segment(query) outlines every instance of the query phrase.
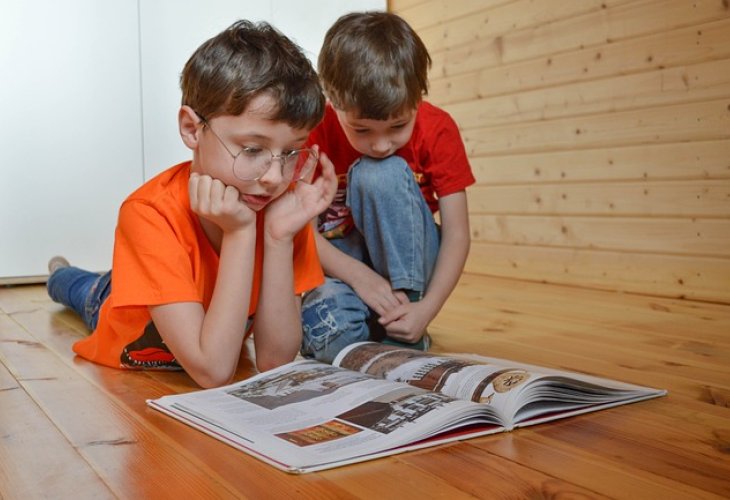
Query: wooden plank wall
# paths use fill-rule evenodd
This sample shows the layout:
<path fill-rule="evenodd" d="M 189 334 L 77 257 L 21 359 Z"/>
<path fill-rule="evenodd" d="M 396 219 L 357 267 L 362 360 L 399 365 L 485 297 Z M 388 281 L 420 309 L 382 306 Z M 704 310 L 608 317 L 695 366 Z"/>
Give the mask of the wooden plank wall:
<path fill-rule="evenodd" d="M 466 272 L 707 301 L 730 303 L 730 6 L 728 0 L 390 0 L 389 9 L 407 19 L 423 39 L 433 57 L 429 100 L 449 111 L 459 124 L 478 182 L 468 193 L 473 244 Z"/>

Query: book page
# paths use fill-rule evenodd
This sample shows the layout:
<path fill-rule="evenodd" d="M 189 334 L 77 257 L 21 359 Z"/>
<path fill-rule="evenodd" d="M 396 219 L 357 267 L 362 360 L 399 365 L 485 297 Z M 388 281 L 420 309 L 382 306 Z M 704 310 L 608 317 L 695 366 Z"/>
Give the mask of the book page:
<path fill-rule="evenodd" d="M 504 407 L 508 393 L 524 384 L 539 374 L 500 363 L 451 355 L 442 355 L 370 342 L 354 344 L 342 351 L 334 361 L 334 365 L 392 381 L 403 382 L 416 387 L 448 395 L 454 398 L 489 404 L 499 409 Z"/>
<path fill-rule="evenodd" d="M 461 426 L 481 425 L 480 433 L 489 433 L 501 430 L 496 416 L 482 406 L 404 384 L 385 381 L 363 374 L 312 361 L 298 361 L 226 387 L 164 397 L 148 402 L 154 407 L 285 470 L 305 471 L 328 467 L 339 462 L 363 459 L 379 453 L 385 453 Z"/>
<path fill-rule="evenodd" d="M 665 392 L 639 386 L 582 374 L 550 369 L 501 359 L 472 355 L 441 355 L 369 342 L 350 345 L 338 355 L 333 364 L 381 378 L 406 383 L 421 388 L 442 393 L 455 398 L 486 404 L 494 408 L 508 429 L 519 422 L 550 415 L 550 419 L 560 418 L 562 413 L 614 403 L 620 403 L 660 395 Z"/>

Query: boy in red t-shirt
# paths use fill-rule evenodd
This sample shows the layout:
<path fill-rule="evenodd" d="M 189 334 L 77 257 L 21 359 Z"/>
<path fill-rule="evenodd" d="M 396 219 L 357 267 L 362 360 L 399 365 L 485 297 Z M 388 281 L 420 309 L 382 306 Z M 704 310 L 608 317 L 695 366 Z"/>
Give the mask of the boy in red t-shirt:
<path fill-rule="evenodd" d="M 202 387 L 218 386 L 233 380 L 249 321 L 253 326 L 257 369 L 264 370 L 292 361 L 301 347 L 301 328 L 298 295 L 324 282 L 309 221 L 329 206 L 337 187 L 332 164 L 316 145 L 304 147 L 309 132 L 323 118 L 324 98 L 316 73 L 299 48 L 268 24 L 239 21 L 200 46 L 187 62 L 181 76 L 182 104 L 178 114 L 180 137 L 192 151 L 192 160 L 168 169 L 138 188 L 122 205 L 116 229 L 112 272 L 100 275 L 72 267 L 62 258 L 50 259 L 49 296 L 77 311 L 93 333 L 72 347 L 80 356 L 111 367 L 138 369 L 183 369 Z M 313 170 L 319 158 L 323 167 L 320 177 L 311 184 L 298 181 Z"/>
<path fill-rule="evenodd" d="M 329 362 L 344 347 L 357 341 L 372 340 L 427 350 L 430 338 L 425 330 L 452 292 L 462 271 L 470 245 L 467 204 L 465 188 L 475 182 L 457 126 L 447 113 L 421 99 L 427 92 L 427 73 L 431 58 L 419 37 L 403 19 L 391 13 L 371 12 L 344 15 L 327 32 L 317 65 L 328 100 L 324 121 L 311 133 L 308 144 L 318 144 L 334 163 L 340 185 L 333 204 L 318 219 L 317 245 L 327 282 L 304 296 L 302 319 L 304 334 L 302 354 Z M 440 228 L 433 219 L 434 212 L 440 211 Z"/>

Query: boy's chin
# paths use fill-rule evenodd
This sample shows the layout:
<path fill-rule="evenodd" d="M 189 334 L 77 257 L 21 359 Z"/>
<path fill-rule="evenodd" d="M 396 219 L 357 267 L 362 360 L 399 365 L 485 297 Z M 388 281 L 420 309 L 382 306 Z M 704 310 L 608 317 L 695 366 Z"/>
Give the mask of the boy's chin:
<path fill-rule="evenodd" d="M 377 160 L 382 160 L 387 158 L 393 155 L 395 153 L 393 152 L 389 152 L 385 154 L 375 154 L 371 153 L 361 153 L 368 157 Z"/>
<path fill-rule="evenodd" d="M 266 207 L 268 205 L 260 206 L 255 206 L 247 205 L 252 211 L 257 212 L 263 211 Z"/>
<path fill-rule="evenodd" d="M 274 198 L 270 196 L 266 197 L 251 195 L 241 194 L 239 198 L 241 202 L 245 204 L 248 208 L 256 212 L 262 211 L 264 209 L 269 205 Z"/>

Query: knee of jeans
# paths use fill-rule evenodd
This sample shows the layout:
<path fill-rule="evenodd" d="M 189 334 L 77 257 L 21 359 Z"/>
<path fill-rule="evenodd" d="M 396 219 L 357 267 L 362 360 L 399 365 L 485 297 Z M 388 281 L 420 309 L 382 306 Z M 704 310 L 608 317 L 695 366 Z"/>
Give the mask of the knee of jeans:
<path fill-rule="evenodd" d="M 355 189 L 362 193 L 377 193 L 378 196 L 387 196 L 387 193 L 390 189 L 397 193 L 396 189 L 401 182 L 406 182 L 413 177 L 412 171 L 404 159 L 398 156 L 391 156 L 384 159 L 375 159 L 367 157 L 362 157 L 352 168 L 348 185 L 351 189 Z"/>
<path fill-rule="evenodd" d="M 320 361 L 330 363 L 341 349 L 353 343 L 368 340 L 369 334 L 365 321 L 369 315 L 366 309 L 358 307 L 347 298 L 346 294 L 328 293 L 311 292 L 305 301 L 302 310 L 302 320 L 303 336 L 301 352 L 303 356 L 312 357 Z"/>

